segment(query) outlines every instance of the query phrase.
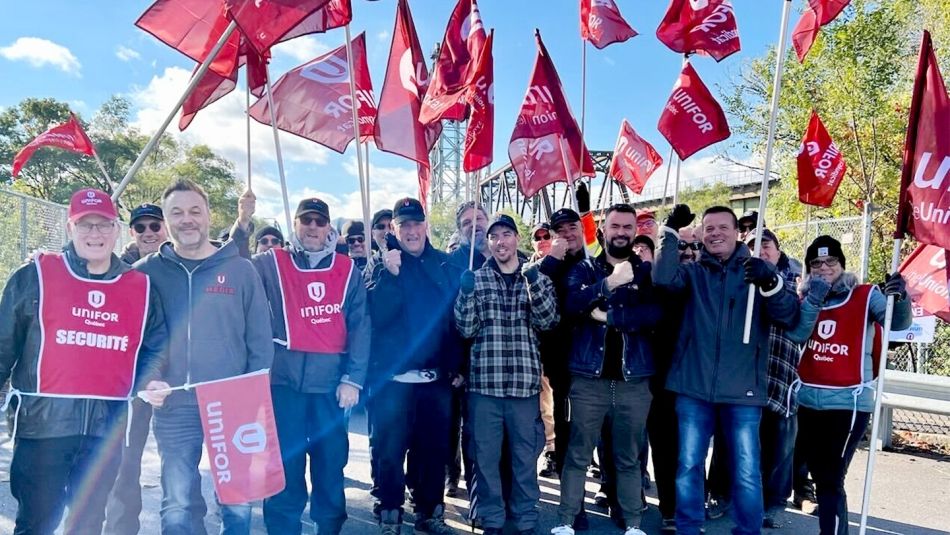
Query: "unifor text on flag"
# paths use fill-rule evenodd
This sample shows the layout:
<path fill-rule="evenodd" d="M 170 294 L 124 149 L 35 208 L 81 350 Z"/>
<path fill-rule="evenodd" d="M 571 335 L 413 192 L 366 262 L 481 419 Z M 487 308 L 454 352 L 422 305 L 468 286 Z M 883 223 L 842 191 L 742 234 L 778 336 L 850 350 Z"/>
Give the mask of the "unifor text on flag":
<path fill-rule="evenodd" d="M 493 31 L 488 37 L 479 54 L 478 63 L 472 73 L 466 97 L 466 101 L 470 107 L 471 113 L 463 146 L 463 171 L 468 172 L 474 172 L 491 164 L 493 160 L 494 116 L 493 50 Z"/>
<path fill-rule="evenodd" d="M 659 119 L 658 130 L 669 142 L 682 161 L 702 149 L 730 137 L 730 131 L 725 114 L 720 106 L 698 75 L 690 63 L 686 62 Z"/>
<path fill-rule="evenodd" d="M 640 194 L 651 175 L 663 162 L 662 158 L 653 146 L 639 136 L 628 121 L 623 119 L 608 174 L 611 177 L 627 186 L 635 194 Z"/>
<path fill-rule="evenodd" d="M 813 112 L 801 146 L 797 161 L 799 200 L 803 203 L 821 207 L 830 207 L 847 169 L 847 166 L 843 156 L 825 128 L 817 112 Z"/>
<path fill-rule="evenodd" d="M 740 50 L 739 34 L 732 4 L 729 0 L 672 0 L 656 32 L 657 37 L 673 51 L 688 55 L 696 53 L 713 57 L 717 62 Z"/>
<path fill-rule="evenodd" d="M 587 40 L 598 49 L 602 49 L 611 44 L 623 42 L 639 34 L 627 22 L 622 16 L 614 0 L 581 0 L 580 7 L 580 26 L 581 38 Z"/>
<path fill-rule="evenodd" d="M 900 266 L 899 271 L 907 283 L 907 292 L 915 307 L 919 307 L 921 311 L 915 311 L 915 316 L 928 315 L 935 315 L 946 321 L 950 321 L 950 294 L 948 290 L 947 261 L 947 251 L 939 247 L 932 245 L 920 244 Z"/>

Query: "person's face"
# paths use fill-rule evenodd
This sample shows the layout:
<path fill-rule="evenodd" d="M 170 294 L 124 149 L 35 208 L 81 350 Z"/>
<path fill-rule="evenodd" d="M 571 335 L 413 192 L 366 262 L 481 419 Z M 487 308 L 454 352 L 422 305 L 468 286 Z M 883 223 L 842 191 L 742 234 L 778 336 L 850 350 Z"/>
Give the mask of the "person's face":
<path fill-rule="evenodd" d="M 425 248 L 427 229 L 427 223 L 423 221 L 418 221 L 409 220 L 395 224 L 395 235 L 402 249 L 412 255 L 417 256 L 421 255 Z"/>
<path fill-rule="evenodd" d="M 302 214 L 294 220 L 296 236 L 304 250 L 313 252 L 319 250 L 326 244 L 331 228 L 329 219 L 318 213 L 311 212 Z"/>
<path fill-rule="evenodd" d="M 99 215 L 90 214 L 82 217 L 75 221 L 70 221 L 67 226 L 71 240 L 79 257 L 91 263 L 98 263 L 109 259 L 115 247 L 118 236 L 118 227 L 116 221 Z"/>
<path fill-rule="evenodd" d="M 346 237 L 346 241 L 349 252 L 349 256 L 354 258 L 366 256 L 365 238 L 363 234 L 357 235 L 350 235 Z"/>
<path fill-rule="evenodd" d="M 129 231 L 131 236 L 135 242 L 141 255 L 143 256 L 158 251 L 161 244 L 167 240 L 167 235 L 164 222 L 156 218 L 150 217 L 140 217 L 130 227 Z"/>
<path fill-rule="evenodd" d="M 733 253 L 736 247 L 738 238 L 738 232 L 733 217 L 730 213 L 709 213 L 703 219 L 703 243 L 707 251 L 712 255 L 721 261 L 728 259 Z"/>
<path fill-rule="evenodd" d="M 163 201 L 163 210 L 166 220 L 167 229 L 173 243 L 177 247 L 198 247 L 208 243 L 208 233 L 210 222 L 209 208 L 204 198 L 195 191 L 174 191 Z"/>
<path fill-rule="evenodd" d="M 376 224 L 373 225 L 372 234 L 373 240 L 378 244 L 385 243 L 385 236 L 393 231 L 391 220 L 389 217 L 383 217 L 378 220 Z"/>
<path fill-rule="evenodd" d="M 275 236 L 267 234 L 261 237 L 257 242 L 256 253 L 260 254 L 277 247 L 281 246 L 281 241 Z"/>
<path fill-rule="evenodd" d="M 653 262 L 654 258 L 653 253 L 647 245 L 642 243 L 638 243 L 633 246 L 633 252 L 638 255 L 641 260 L 645 262 Z"/>
<path fill-rule="evenodd" d="M 828 283 L 832 284 L 840 277 L 844 270 L 837 257 L 823 256 L 813 259 L 809 264 L 810 273 L 814 277 L 820 277 Z"/>
<path fill-rule="evenodd" d="M 739 223 L 739 239 L 744 242 L 752 233 L 755 228 L 756 222 L 753 220 L 744 220 Z"/>
<path fill-rule="evenodd" d="M 678 246 L 680 263 L 689 263 L 698 260 L 701 250 L 702 243 L 698 234 L 699 228 L 692 229 L 688 228 L 679 230 L 679 236 L 680 240 Z"/>
<path fill-rule="evenodd" d="M 652 238 L 656 238 L 659 228 L 655 219 L 651 218 L 642 218 L 637 221 L 636 235 L 645 235 Z"/>
<path fill-rule="evenodd" d="M 766 261 L 773 265 L 777 265 L 780 258 L 781 253 L 773 241 L 763 239 L 759 255 L 761 259 Z"/>
<path fill-rule="evenodd" d="M 483 212 L 473 207 L 466 210 L 462 213 L 459 219 L 459 226 L 460 238 L 462 243 L 468 243 L 471 241 L 472 231 L 473 217 L 474 215 L 475 233 L 475 241 L 476 245 L 483 243 L 485 236 L 485 232 L 488 223 L 487 218 Z"/>
<path fill-rule="evenodd" d="M 544 257 L 550 251 L 552 238 L 550 231 L 543 228 L 536 231 L 532 238 L 532 245 L 535 252 L 539 257 Z"/>
<path fill-rule="evenodd" d="M 492 230 L 488 235 L 488 244 L 492 255 L 498 264 L 506 264 L 516 257 L 517 253 L 518 239 L 518 233 L 503 225 L 495 225 Z"/>
<path fill-rule="evenodd" d="M 572 254 L 577 254 L 585 245 L 585 241 L 582 226 L 580 222 L 571 222 L 558 225 L 554 230 L 557 235 L 566 242 L 568 251 Z"/>
<path fill-rule="evenodd" d="M 627 258 L 632 250 L 633 245 L 632 241 L 636 234 L 637 224 L 635 214 L 614 211 L 608 216 L 604 223 L 603 232 L 608 254 L 615 258 Z"/>

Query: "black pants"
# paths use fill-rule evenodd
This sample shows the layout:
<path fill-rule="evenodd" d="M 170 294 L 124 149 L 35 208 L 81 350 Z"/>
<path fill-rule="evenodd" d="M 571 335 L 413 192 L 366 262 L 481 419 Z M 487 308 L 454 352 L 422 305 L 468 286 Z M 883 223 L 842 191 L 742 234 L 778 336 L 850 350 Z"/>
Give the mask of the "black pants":
<path fill-rule="evenodd" d="M 152 412 L 152 406 L 137 398 L 133 403 L 129 433 L 129 443 L 126 448 L 123 440 L 116 454 L 122 457 L 117 477 L 109 497 L 106 509 L 106 525 L 104 533 L 108 535 L 137 535 L 140 530 L 139 516 L 142 509 L 142 494 L 140 481 L 143 452 L 149 435 Z"/>
<path fill-rule="evenodd" d="M 117 431 L 116 436 L 108 439 L 88 436 L 75 436 L 46 439 L 16 438 L 10 470 L 11 495 L 18 501 L 18 507 L 14 535 L 48 535 L 53 533 L 62 518 L 65 508 L 69 508 L 64 531 L 66 535 L 86 535 L 102 532 L 106 503 L 117 474 L 120 457 L 107 454 L 114 446 L 109 440 L 122 440 Z"/>
<path fill-rule="evenodd" d="M 763 410 L 760 426 L 761 461 L 761 470 L 763 482 L 763 501 L 766 512 L 784 508 L 792 491 L 793 467 L 794 453 L 797 431 L 797 415 L 785 416 L 767 408 Z"/>
<path fill-rule="evenodd" d="M 856 412 L 853 428 L 851 424 L 853 413 L 849 410 L 817 410 L 801 407 L 798 414 L 799 430 L 807 464 L 815 481 L 819 512 L 820 535 L 846 535 L 848 531 L 848 518 L 847 499 L 844 484 L 848 468 L 859 443 L 867 428 L 870 412 Z"/>
<path fill-rule="evenodd" d="M 653 465 L 660 511 L 663 519 L 673 519 L 675 515 L 676 491 L 675 483 L 678 460 L 679 443 L 678 436 L 678 425 L 675 408 L 676 394 L 661 388 L 654 388 L 654 396 L 647 422 L 648 436 L 653 454 Z"/>
<path fill-rule="evenodd" d="M 718 426 L 714 434 L 712 455 L 706 481 L 706 492 L 707 498 L 727 502 L 731 501 L 732 478 L 731 476 L 732 470 L 730 466 L 729 453 L 727 449 L 725 440 Z"/>
<path fill-rule="evenodd" d="M 555 447 L 554 456 L 558 473 L 562 472 L 570 438 L 570 422 L 568 418 L 568 400 L 571 381 L 569 373 L 565 370 L 557 370 L 556 372 L 548 373 L 549 381 L 551 385 L 554 405 Z"/>

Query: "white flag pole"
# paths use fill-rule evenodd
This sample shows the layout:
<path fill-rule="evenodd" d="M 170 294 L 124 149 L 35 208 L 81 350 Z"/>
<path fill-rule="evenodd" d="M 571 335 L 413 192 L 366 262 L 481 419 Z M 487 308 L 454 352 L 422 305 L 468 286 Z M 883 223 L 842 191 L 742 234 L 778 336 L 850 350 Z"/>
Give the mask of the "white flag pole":
<path fill-rule="evenodd" d="M 364 169 L 363 157 L 361 147 L 358 109 L 360 104 L 357 98 L 355 75 L 356 71 L 351 40 L 350 24 L 345 24 L 345 30 L 346 48 L 349 73 L 349 82 L 354 136 L 361 193 L 364 229 L 364 247 L 369 260 L 369 241 L 371 217 L 369 213 L 370 208 L 369 201 L 369 186 Z"/>
<path fill-rule="evenodd" d="M 675 154 L 673 147 L 671 147 L 669 157 L 667 161 L 667 168 L 666 175 L 664 183 L 662 201 L 662 205 L 666 206 L 666 202 L 668 191 L 668 187 Z"/>
<path fill-rule="evenodd" d="M 250 105 L 250 78 L 248 75 L 246 82 L 246 135 L 247 157 L 247 173 L 246 186 L 248 191 L 251 191 L 252 181 L 251 175 L 252 169 L 251 142 L 251 128 Z"/>
<path fill-rule="evenodd" d="M 673 200 L 674 207 L 678 202 L 679 198 L 678 196 L 680 187 L 681 165 L 682 161 L 677 158 L 676 169 L 675 183 L 674 187 Z"/>
<path fill-rule="evenodd" d="M 217 42 L 192 77 L 188 85 L 173 109 L 168 115 L 162 124 L 145 146 L 122 180 L 113 192 L 111 199 L 115 202 L 141 167 L 148 156 L 155 148 L 159 140 L 185 101 L 191 94 L 237 26 L 235 22 L 231 21 Z"/>
<path fill-rule="evenodd" d="M 476 234 L 477 226 L 475 223 L 478 213 L 478 206 L 480 202 L 480 190 L 477 186 L 479 171 L 468 174 L 469 180 L 469 185 L 474 188 L 472 194 L 475 204 L 473 208 L 473 215 L 472 232 L 470 244 L 469 260 L 468 269 L 473 271 L 474 259 L 474 254 L 476 242 Z"/>
<path fill-rule="evenodd" d="M 294 233 L 290 207 L 288 196 L 288 192 L 280 142 L 275 107 L 270 79 L 269 68 L 265 66 L 266 71 L 266 93 L 275 146 L 283 204 L 288 232 Z"/>
<path fill-rule="evenodd" d="M 778 111 L 779 107 L 783 72 L 787 47 L 787 29 L 791 8 L 792 0 L 784 1 L 776 60 L 776 68 L 773 83 L 770 118 L 762 183 L 759 202 L 758 217 L 755 230 L 756 236 L 754 250 L 752 256 L 757 258 L 760 253 L 764 217 L 767 201 L 772 162 Z M 745 345 L 750 342 L 752 319 L 756 288 L 754 284 L 750 284 L 748 293 L 743 338 Z"/>

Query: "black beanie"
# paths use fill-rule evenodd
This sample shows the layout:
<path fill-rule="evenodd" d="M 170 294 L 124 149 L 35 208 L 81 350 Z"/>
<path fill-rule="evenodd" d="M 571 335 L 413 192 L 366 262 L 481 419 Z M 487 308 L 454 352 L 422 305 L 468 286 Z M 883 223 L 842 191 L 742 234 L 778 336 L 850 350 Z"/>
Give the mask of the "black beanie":
<path fill-rule="evenodd" d="M 361 235 L 364 235 L 364 226 L 362 221 L 352 220 L 346 222 L 343 226 L 341 234 L 346 237 Z"/>
<path fill-rule="evenodd" d="M 833 238 L 827 235 L 823 235 L 816 238 L 809 246 L 806 251 L 805 262 L 805 266 L 810 266 L 811 261 L 821 256 L 827 256 L 834 257 L 838 259 L 843 269 L 846 269 L 846 260 L 840 242 Z"/>
<path fill-rule="evenodd" d="M 284 239 L 282 234 L 279 229 L 273 226 L 263 226 L 255 235 L 255 241 L 258 241 L 265 236 L 272 236 L 278 239 L 283 244 Z"/>

